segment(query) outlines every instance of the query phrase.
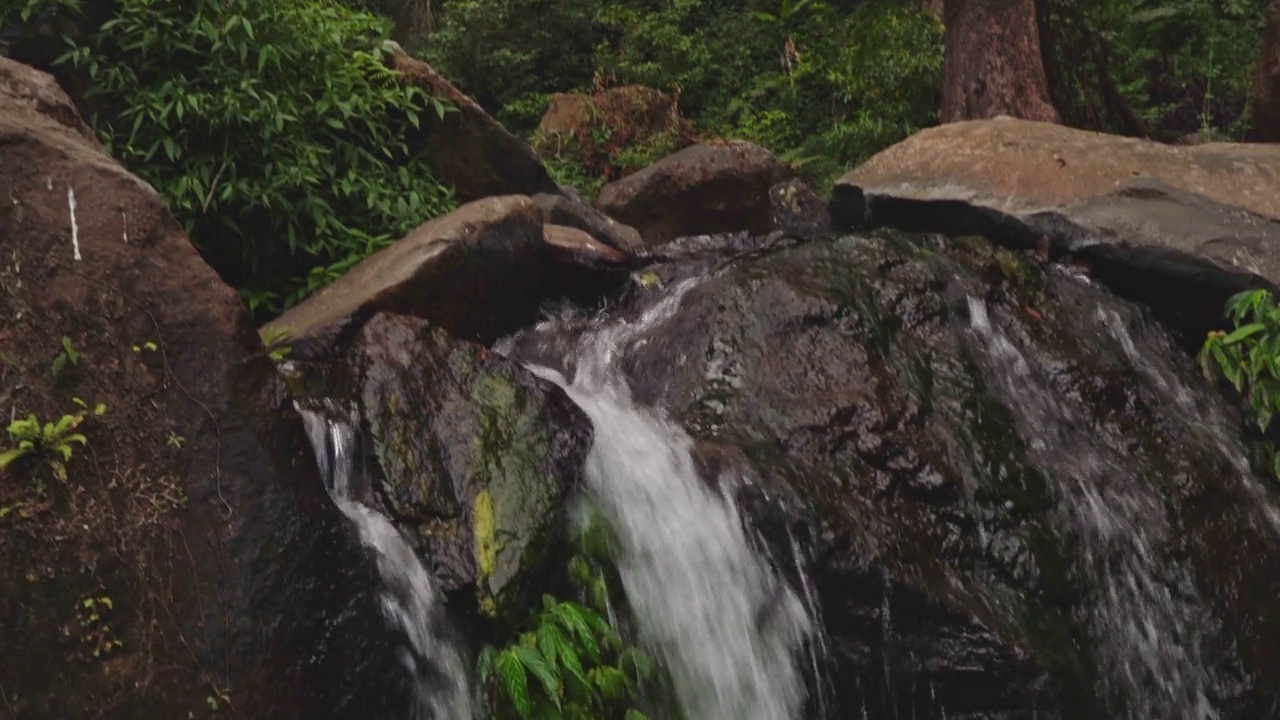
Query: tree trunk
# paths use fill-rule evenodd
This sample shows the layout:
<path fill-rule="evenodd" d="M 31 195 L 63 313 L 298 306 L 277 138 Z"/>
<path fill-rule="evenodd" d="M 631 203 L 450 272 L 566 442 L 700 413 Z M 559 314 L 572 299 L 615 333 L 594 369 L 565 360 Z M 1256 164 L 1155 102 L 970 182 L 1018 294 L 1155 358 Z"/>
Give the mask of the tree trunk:
<path fill-rule="evenodd" d="M 1030 120 L 1061 122 L 1052 103 L 1042 59 L 1035 4 L 1035 0 L 944 0 L 945 52 L 941 108 L 938 116 L 942 123 L 1007 115 Z"/>
<path fill-rule="evenodd" d="M 1258 63 L 1251 100 L 1254 128 L 1262 142 L 1280 142 L 1280 0 L 1271 0 L 1267 7 L 1265 28 L 1263 32 L 1261 56 Z"/>

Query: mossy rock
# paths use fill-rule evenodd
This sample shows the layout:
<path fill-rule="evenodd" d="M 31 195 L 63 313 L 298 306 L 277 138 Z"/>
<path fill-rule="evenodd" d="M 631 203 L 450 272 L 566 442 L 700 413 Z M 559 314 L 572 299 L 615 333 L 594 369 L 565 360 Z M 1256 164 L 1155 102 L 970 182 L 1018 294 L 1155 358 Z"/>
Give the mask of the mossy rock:
<path fill-rule="evenodd" d="M 559 388 L 532 375 L 521 366 L 473 344 L 459 341 L 421 319 L 382 313 L 366 324 L 352 346 L 349 362 L 357 380 L 360 405 L 380 472 L 378 494 L 393 518 L 419 538 L 419 550 L 446 592 L 470 592 L 482 616 L 506 624 L 536 600 L 550 574 L 549 565 L 563 543 L 566 498 L 580 484 L 581 470 L 591 438 L 590 422 Z"/>

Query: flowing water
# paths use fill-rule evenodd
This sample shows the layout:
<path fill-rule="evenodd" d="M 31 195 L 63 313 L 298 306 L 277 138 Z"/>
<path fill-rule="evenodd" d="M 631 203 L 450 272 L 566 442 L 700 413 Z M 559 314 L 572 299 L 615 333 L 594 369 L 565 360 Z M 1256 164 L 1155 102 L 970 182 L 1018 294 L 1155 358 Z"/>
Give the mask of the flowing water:
<path fill-rule="evenodd" d="M 753 551 L 730 492 L 713 490 L 700 478 L 691 459 L 691 438 L 656 411 L 635 405 L 626 382 L 613 365 L 650 329 L 673 316 L 691 284 L 687 282 L 672 288 L 665 298 L 633 322 L 601 321 L 579 337 L 572 380 L 549 368 L 530 367 L 536 373 L 561 385 L 593 421 L 594 438 L 585 473 L 593 496 L 614 525 L 620 544 L 617 562 L 630 608 L 636 617 L 642 642 L 659 654 L 670 670 L 678 701 L 688 720 L 787 720 L 798 717 L 805 700 L 805 685 L 795 657 L 813 633 L 812 621 L 798 595 Z M 722 488 L 736 479 L 722 478 Z"/>
<path fill-rule="evenodd" d="M 1046 469 L 1054 480 L 1071 529 L 1081 541 L 1083 560 L 1100 588 L 1087 618 L 1101 657 L 1116 716 L 1145 720 L 1211 720 L 1219 717 L 1208 695 L 1214 684 L 1203 659 L 1201 628 L 1210 625 L 1211 617 L 1196 596 L 1186 568 L 1156 554 L 1171 530 L 1162 501 L 1140 477 L 1132 477 L 1132 464 L 1097 437 L 1096 428 L 1079 416 L 1079 410 L 1052 389 L 1045 378 L 992 319 L 984 302 L 971 296 L 968 301 L 971 327 L 985 355 L 998 392 L 1003 394 L 1038 466 Z"/>
<path fill-rule="evenodd" d="M 385 516 L 353 499 L 356 480 L 355 456 L 358 420 L 354 412 L 343 412 L 331 403 L 324 403 L 324 412 L 298 406 L 312 444 L 321 473 L 331 498 L 344 515 L 356 526 L 362 544 L 373 552 L 384 587 L 379 599 L 387 621 L 404 633 L 408 645 L 398 649 L 401 662 L 412 681 L 414 701 L 409 717 L 413 720 L 470 720 L 471 710 L 464 663 L 458 650 L 442 638 L 443 611 L 428 573 L 404 537 Z"/>

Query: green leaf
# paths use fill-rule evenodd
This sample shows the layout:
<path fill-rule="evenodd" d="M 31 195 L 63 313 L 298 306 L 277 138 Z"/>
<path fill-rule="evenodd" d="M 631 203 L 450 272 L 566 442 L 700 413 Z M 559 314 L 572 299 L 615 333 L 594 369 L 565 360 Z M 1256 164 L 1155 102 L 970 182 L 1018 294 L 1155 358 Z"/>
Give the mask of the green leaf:
<path fill-rule="evenodd" d="M 512 648 L 511 650 L 529 672 L 538 680 L 547 696 L 558 708 L 560 707 L 561 685 L 555 673 L 542 656 L 535 648 L 524 645 L 520 645 Z"/>
<path fill-rule="evenodd" d="M 506 694 L 508 699 L 522 718 L 529 718 L 532 714 L 533 706 L 528 690 L 526 672 L 525 667 L 517 656 L 511 651 L 504 651 L 498 655 L 496 666 L 498 674 L 502 682 L 502 687 Z"/>
<path fill-rule="evenodd" d="M 1221 340 L 1224 345 L 1231 345 L 1239 342 L 1242 340 L 1265 330 L 1266 326 L 1260 323 L 1252 323 L 1247 325 L 1241 326 Z"/>
<path fill-rule="evenodd" d="M 29 453 L 29 449 L 20 447 L 0 452 L 0 469 L 3 469 L 19 458 Z"/>

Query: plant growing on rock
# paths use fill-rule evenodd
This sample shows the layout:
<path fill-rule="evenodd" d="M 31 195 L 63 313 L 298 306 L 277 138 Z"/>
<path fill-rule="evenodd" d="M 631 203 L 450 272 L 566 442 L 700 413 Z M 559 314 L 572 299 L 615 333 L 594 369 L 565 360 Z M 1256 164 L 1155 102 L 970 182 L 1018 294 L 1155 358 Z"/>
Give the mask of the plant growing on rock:
<path fill-rule="evenodd" d="M 1266 432 L 1280 407 L 1280 309 L 1270 291 L 1258 289 L 1239 293 L 1228 300 L 1226 314 L 1236 328 L 1231 332 L 1218 331 L 1210 332 L 1199 355 L 1203 370 L 1210 379 L 1221 376 L 1245 397 L 1259 431 Z M 1268 470 L 1280 478 L 1280 456 L 1273 443 L 1264 442 L 1262 449 Z"/>
<path fill-rule="evenodd" d="M 88 440 L 83 434 L 74 432 L 84 419 L 83 413 L 65 414 L 56 421 L 41 423 L 35 414 L 31 414 L 26 418 L 13 421 L 7 426 L 7 434 L 15 444 L 12 448 L 0 453 L 0 470 L 24 458 L 43 458 L 55 477 L 62 482 L 67 482 L 66 463 L 72 458 L 75 444 L 86 445 Z"/>
<path fill-rule="evenodd" d="M 582 516 L 577 540 L 581 553 L 570 560 L 568 573 L 587 604 L 543 596 L 541 609 L 533 616 L 527 629 L 505 648 L 486 647 L 481 654 L 477 668 L 487 706 L 494 718 L 528 720 L 620 718 L 626 720 L 644 720 L 645 716 L 638 708 L 642 691 L 661 689 L 664 678 L 660 668 L 639 648 L 631 644 L 618 627 L 619 615 L 613 606 L 608 558 L 613 541 L 612 533 L 600 515 L 588 506 Z"/>

